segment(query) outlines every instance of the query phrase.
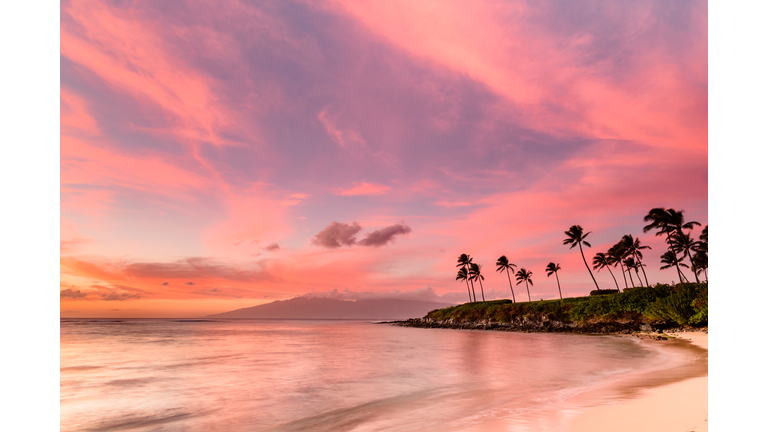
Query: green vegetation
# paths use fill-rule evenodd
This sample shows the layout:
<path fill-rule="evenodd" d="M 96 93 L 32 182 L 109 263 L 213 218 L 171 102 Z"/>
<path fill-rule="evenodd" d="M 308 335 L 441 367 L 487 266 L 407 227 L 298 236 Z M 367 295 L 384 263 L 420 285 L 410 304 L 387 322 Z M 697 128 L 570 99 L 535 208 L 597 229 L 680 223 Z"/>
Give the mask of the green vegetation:
<path fill-rule="evenodd" d="M 555 320 L 567 323 L 582 323 L 592 320 L 614 320 L 643 321 L 656 324 L 664 323 L 681 325 L 707 325 L 707 283 L 684 283 L 675 285 L 660 284 L 650 287 L 639 287 L 616 293 L 585 297 L 567 298 L 560 300 L 549 300 L 521 303 L 514 303 L 510 300 L 500 300 L 481 302 L 472 302 L 448 308 L 431 311 L 426 317 L 437 320 L 445 320 L 452 319 L 458 322 L 466 322 L 488 320 L 501 323 L 507 323 L 524 319 L 542 319 Z"/>

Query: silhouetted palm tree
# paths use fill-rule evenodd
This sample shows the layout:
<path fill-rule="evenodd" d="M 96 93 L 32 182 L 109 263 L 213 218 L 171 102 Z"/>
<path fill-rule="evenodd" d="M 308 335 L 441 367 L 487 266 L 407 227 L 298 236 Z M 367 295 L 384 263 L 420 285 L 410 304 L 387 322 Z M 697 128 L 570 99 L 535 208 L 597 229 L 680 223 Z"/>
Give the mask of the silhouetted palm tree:
<path fill-rule="evenodd" d="M 468 274 L 467 269 L 463 267 L 458 270 L 458 273 L 456 277 L 456 280 L 462 280 L 466 282 L 468 278 Z M 472 302 L 472 297 L 471 293 L 469 289 L 469 285 L 467 282 L 467 287 L 468 291 L 469 301 Z"/>
<path fill-rule="evenodd" d="M 621 268 L 622 274 L 625 284 L 625 290 L 628 286 L 625 271 L 623 264 L 623 260 L 626 256 L 625 250 L 623 248 L 620 242 L 608 249 L 608 255 L 610 258 L 610 262 L 614 267 L 618 264 Z"/>
<path fill-rule="evenodd" d="M 514 292 L 512 287 L 511 280 L 509 273 L 509 271 L 511 268 L 514 272 L 515 264 L 509 262 L 507 256 L 503 255 L 498 258 L 496 265 L 497 265 L 497 271 L 501 272 L 502 271 L 506 271 L 508 278 L 510 287 L 513 297 L 513 302 L 516 302 Z"/>
<path fill-rule="evenodd" d="M 618 291 L 621 291 L 616 280 L 610 269 L 611 261 L 611 257 L 603 253 L 597 253 L 593 259 L 593 268 L 599 272 L 602 268 L 608 268 L 609 272 L 614 280 Z"/>
<path fill-rule="evenodd" d="M 705 280 L 708 280 L 707 270 L 708 266 L 708 256 L 706 252 L 702 251 L 696 251 L 693 257 L 694 271 L 698 273 L 703 272 Z"/>
<path fill-rule="evenodd" d="M 641 246 L 639 239 L 632 238 L 632 235 L 624 235 L 621 241 L 628 253 L 632 255 L 635 259 L 643 273 L 644 279 L 645 277 L 646 286 L 650 286 L 645 272 L 641 261 L 642 257 L 641 249 L 651 249 L 650 246 Z"/>
<path fill-rule="evenodd" d="M 561 269 L 559 264 L 560 263 L 556 264 L 554 262 L 550 262 L 546 267 L 547 277 L 550 277 L 554 272 L 558 284 L 558 288 L 560 295 L 562 301 L 562 295 L 558 277 L 557 272 Z"/>
<path fill-rule="evenodd" d="M 705 280 L 708 280 L 707 270 L 708 268 L 708 225 L 703 228 L 701 235 L 699 237 L 699 242 L 696 249 L 693 257 L 693 261 L 695 265 L 694 271 L 699 272 L 703 271 Z"/>
<path fill-rule="evenodd" d="M 529 299 L 529 303 L 531 300 L 528 285 L 529 281 L 531 285 L 533 285 L 532 276 L 532 271 L 528 271 L 524 268 L 520 268 L 516 274 L 516 280 L 518 281 L 516 285 L 518 285 L 523 282 L 525 282 L 528 295 Z"/>
<path fill-rule="evenodd" d="M 673 209 L 658 208 L 654 208 L 644 217 L 644 221 L 651 223 L 643 228 L 644 233 L 654 229 L 658 230 L 656 236 L 666 236 L 668 245 L 671 245 L 671 237 L 673 233 L 677 232 L 681 234 L 683 229 L 693 229 L 694 226 L 700 226 L 700 223 L 692 221 L 686 223 L 683 215 L 683 211 L 677 211 Z M 684 276 L 680 269 L 679 262 L 675 253 L 674 259 L 681 284 Z"/>
<path fill-rule="evenodd" d="M 670 237 L 670 241 L 669 246 L 675 253 L 682 252 L 684 256 L 688 256 L 691 263 L 691 268 L 695 271 L 693 272 L 697 283 L 700 282 L 696 270 L 695 272 L 696 266 L 691 255 L 690 251 L 697 249 L 699 245 L 699 241 L 694 241 L 690 234 L 679 231 L 675 231 Z"/>
<path fill-rule="evenodd" d="M 571 249 L 577 245 L 578 245 L 585 265 L 589 272 L 598 290 L 600 289 L 583 254 L 582 243 L 588 247 L 592 247 L 589 243 L 585 241 L 586 237 L 592 232 L 583 233 L 583 228 L 579 225 L 573 225 L 569 230 L 565 232 L 567 238 L 563 242 L 564 246 L 565 245 L 571 244 Z"/>
<path fill-rule="evenodd" d="M 679 261 L 676 256 L 674 251 L 668 249 L 661 257 L 661 262 L 663 265 L 659 268 L 662 270 L 678 265 L 688 269 L 688 265 Z M 682 278 L 688 281 L 683 274 Z"/>
<path fill-rule="evenodd" d="M 471 281 L 477 280 L 480 283 L 482 300 L 485 301 L 482 283 L 482 281 L 484 278 L 481 273 L 480 266 L 475 263 L 470 263 L 469 277 Z"/>
<path fill-rule="evenodd" d="M 457 261 L 458 261 L 457 267 L 463 267 L 467 272 L 469 271 L 468 267 L 472 262 L 472 258 L 471 258 L 466 254 L 461 254 Z M 472 284 L 472 291 L 474 299 L 475 302 L 476 300 L 476 295 L 474 289 L 473 282 Z M 469 288 L 469 283 L 471 283 L 471 279 L 469 277 L 466 279 L 468 282 L 468 290 Z"/>
<path fill-rule="evenodd" d="M 634 258 L 630 256 L 630 257 L 626 258 L 624 264 L 627 268 L 628 273 L 630 269 L 634 270 L 638 278 L 639 285 L 642 287 L 642 283 L 639 271 L 639 268 L 643 266 L 643 264 L 638 262 L 634 260 Z M 631 277 L 631 271 L 630 273 L 630 279 Z"/>
<path fill-rule="evenodd" d="M 623 260 L 624 267 L 625 266 L 626 267 L 626 271 L 629 275 L 630 277 L 630 281 L 634 288 L 636 287 L 633 280 L 631 272 L 631 269 L 633 269 L 635 265 L 634 259 L 632 257 L 628 257 Z"/>

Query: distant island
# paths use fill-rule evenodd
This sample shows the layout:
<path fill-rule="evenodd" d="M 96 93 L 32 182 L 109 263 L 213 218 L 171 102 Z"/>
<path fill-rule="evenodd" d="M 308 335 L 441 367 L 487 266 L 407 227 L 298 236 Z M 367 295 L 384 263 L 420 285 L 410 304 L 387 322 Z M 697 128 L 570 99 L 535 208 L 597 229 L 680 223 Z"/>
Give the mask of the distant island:
<path fill-rule="evenodd" d="M 292 299 L 273 302 L 223 313 L 205 316 L 208 318 L 252 318 L 295 319 L 355 319 L 378 320 L 402 320 L 412 318 L 422 317 L 431 311 L 452 306 L 452 304 L 435 302 L 399 299 L 371 299 L 352 301 L 346 301 L 328 298 L 306 297 L 297 297 Z"/>

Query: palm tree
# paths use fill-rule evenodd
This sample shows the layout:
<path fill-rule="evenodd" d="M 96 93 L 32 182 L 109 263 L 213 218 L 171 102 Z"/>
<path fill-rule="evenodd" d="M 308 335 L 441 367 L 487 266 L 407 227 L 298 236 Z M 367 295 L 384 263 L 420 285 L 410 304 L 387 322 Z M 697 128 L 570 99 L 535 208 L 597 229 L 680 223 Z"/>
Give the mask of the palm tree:
<path fill-rule="evenodd" d="M 708 280 L 707 270 L 708 266 L 708 257 L 706 252 L 698 250 L 693 256 L 694 271 L 697 273 L 703 272 L 704 274 L 705 280 Z"/>
<path fill-rule="evenodd" d="M 610 268 L 612 261 L 610 256 L 603 253 L 597 253 L 593 259 L 593 268 L 599 272 L 602 268 L 608 268 L 609 272 L 614 280 L 617 287 L 617 291 L 620 291 L 618 284 Z"/>
<path fill-rule="evenodd" d="M 513 302 L 516 302 L 514 293 L 511 282 L 511 279 L 509 275 L 509 271 L 511 268 L 514 272 L 515 264 L 509 262 L 507 256 L 503 255 L 498 258 L 496 265 L 497 265 L 497 271 L 502 272 L 500 271 L 505 271 L 507 273 L 511 291 L 513 296 Z"/>
<path fill-rule="evenodd" d="M 461 254 L 457 261 L 458 261 L 457 267 L 463 267 L 468 273 L 468 268 L 467 268 L 472 262 L 472 258 L 471 258 L 466 254 Z M 472 284 L 472 292 L 474 297 L 474 301 L 476 301 L 476 295 L 474 289 L 473 282 Z M 468 290 L 469 288 L 469 283 L 471 283 L 471 279 L 469 277 L 464 281 L 468 281 Z"/>
<path fill-rule="evenodd" d="M 626 271 L 629 275 L 630 277 L 630 281 L 633 286 L 635 289 L 635 285 L 632 277 L 631 270 L 635 267 L 636 263 L 632 257 L 628 257 L 623 260 L 624 267 L 625 266 L 626 267 Z"/>
<path fill-rule="evenodd" d="M 561 269 L 559 264 L 560 263 L 556 264 L 554 262 L 550 262 L 546 267 L 547 277 L 550 277 L 554 272 L 558 284 L 558 288 L 560 295 L 562 301 L 562 295 L 559 282 L 559 278 L 557 274 L 557 270 L 558 271 Z"/>
<path fill-rule="evenodd" d="M 625 250 L 623 248 L 621 242 L 620 242 L 608 249 L 608 254 L 610 258 L 610 262 L 614 267 L 618 264 L 621 268 L 623 277 L 625 284 L 625 290 L 628 286 L 626 276 L 623 264 L 623 260 L 626 256 Z"/>
<path fill-rule="evenodd" d="M 673 209 L 657 208 L 649 210 L 649 214 L 644 217 L 644 221 L 651 223 L 643 228 L 643 232 L 647 232 L 653 229 L 658 229 L 657 236 L 665 235 L 667 239 L 667 243 L 671 245 L 671 235 L 676 232 L 682 234 L 682 229 L 693 229 L 694 226 L 700 226 L 700 223 L 692 221 L 686 223 L 683 215 L 683 211 L 677 211 Z M 679 278 L 681 283 L 684 276 L 680 268 L 676 253 L 674 257 Z"/>
<path fill-rule="evenodd" d="M 568 236 L 563 242 L 564 245 L 571 244 L 571 249 L 578 244 L 584 263 L 588 270 L 598 290 L 600 289 L 584 257 L 582 246 L 581 247 L 582 243 L 588 247 L 592 247 L 589 243 L 585 241 L 586 237 L 592 232 L 583 233 L 583 228 L 579 225 L 573 225 L 569 230 L 564 233 Z"/>
<path fill-rule="evenodd" d="M 701 235 L 699 237 L 699 242 L 694 254 L 693 259 L 695 266 L 695 271 L 699 272 L 703 271 L 705 280 L 708 280 L 707 270 L 708 266 L 708 225 L 703 228 Z"/>
<path fill-rule="evenodd" d="M 456 277 L 456 280 L 462 280 L 466 282 L 468 278 L 468 274 L 467 269 L 463 267 L 458 270 L 458 273 Z M 472 297 L 471 293 L 469 289 L 469 285 L 467 282 L 467 287 L 468 291 L 469 301 L 472 302 Z"/>
<path fill-rule="evenodd" d="M 525 282 L 528 295 L 529 299 L 529 303 L 531 300 L 528 285 L 529 281 L 531 285 L 533 285 L 532 276 L 532 271 L 528 271 L 524 268 L 520 268 L 516 274 L 516 280 L 518 281 L 516 285 L 518 285 L 523 282 Z"/>
<path fill-rule="evenodd" d="M 659 268 L 662 270 L 669 268 L 673 266 L 678 265 L 683 267 L 688 268 L 688 265 L 679 261 L 676 256 L 675 252 L 671 250 L 667 250 L 661 257 L 661 262 L 663 265 Z M 684 274 L 682 275 L 686 282 L 688 281 Z"/>
<path fill-rule="evenodd" d="M 651 249 L 650 246 L 641 246 L 639 239 L 635 239 L 630 235 L 624 235 L 621 241 L 625 246 L 627 252 L 633 256 L 643 272 L 643 275 L 645 279 L 646 286 L 650 286 L 648 281 L 647 276 L 643 268 L 644 267 L 641 262 L 642 254 L 641 249 Z"/>
<path fill-rule="evenodd" d="M 469 277 L 471 281 L 475 280 L 479 281 L 481 288 L 481 293 L 483 301 L 485 301 L 484 296 L 482 281 L 484 278 L 481 273 L 479 264 L 474 263 L 470 263 Z"/>
<path fill-rule="evenodd" d="M 670 237 L 669 247 L 676 253 L 682 252 L 684 257 L 688 256 L 691 263 L 691 267 L 694 271 L 694 275 L 697 283 L 700 282 L 696 271 L 696 265 L 693 261 L 690 251 L 695 250 L 699 247 L 699 241 L 694 241 L 690 234 L 679 231 L 675 231 Z"/>

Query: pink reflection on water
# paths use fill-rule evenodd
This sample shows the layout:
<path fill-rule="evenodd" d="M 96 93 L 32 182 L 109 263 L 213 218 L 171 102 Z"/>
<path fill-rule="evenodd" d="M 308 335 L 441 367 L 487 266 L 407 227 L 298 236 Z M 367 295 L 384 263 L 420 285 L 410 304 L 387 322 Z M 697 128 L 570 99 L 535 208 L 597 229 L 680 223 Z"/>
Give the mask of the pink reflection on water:
<path fill-rule="evenodd" d="M 209 322 L 177 322 L 166 320 L 126 320 L 109 324 L 66 319 L 61 325 L 61 431 L 154 430 L 328 430 L 459 430 L 480 422 L 542 410 L 617 373 L 661 364 L 667 359 L 628 339 L 575 335 L 415 329 L 350 321 L 236 320 Z"/>

